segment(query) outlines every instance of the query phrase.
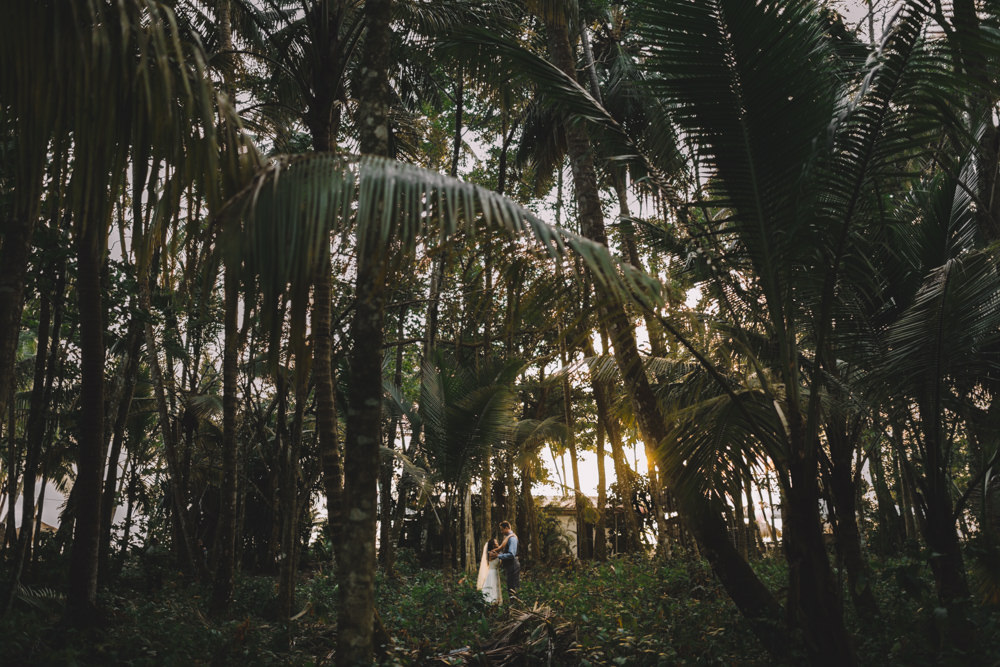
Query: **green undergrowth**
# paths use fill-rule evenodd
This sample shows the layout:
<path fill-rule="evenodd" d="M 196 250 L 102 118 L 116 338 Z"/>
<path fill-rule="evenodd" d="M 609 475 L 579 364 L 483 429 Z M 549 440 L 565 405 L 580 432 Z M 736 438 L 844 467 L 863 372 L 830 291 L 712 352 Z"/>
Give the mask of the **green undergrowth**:
<path fill-rule="evenodd" d="M 704 665 L 759 665 L 772 664 L 754 639 L 732 603 L 721 589 L 704 561 L 690 558 L 663 560 L 632 557 L 615 559 L 604 564 L 579 564 L 563 570 L 535 570 L 522 587 L 522 598 L 543 602 L 576 624 L 582 664 L 659 665 L 699 664 Z"/>
<path fill-rule="evenodd" d="M 486 605 L 474 586 L 474 577 L 419 568 L 404 551 L 394 575 L 377 574 L 376 603 L 381 623 L 392 642 L 379 654 L 383 665 L 488 664 L 476 656 L 508 654 L 517 654 L 516 640 L 545 652 L 550 645 L 535 640 L 557 624 L 559 633 L 554 664 L 605 665 L 771 665 L 775 662 L 767 656 L 703 560 L 692 558 L 654 559 L 630 556 L 602 563 L 526 568 L 515 610 L 546 610 L 535 623 L 510 607 Z M 232 605 L 223 618 L 212 617 L 208 610 L 209 587 L 168 568 L 157 571 L 129 567 L 101 600 L 101 610 L 91 630 L 75 630 L 61 626 L 62 600 L 52 587 L 28 584 L 12 612 L 0 620 L 0 664 L 9 665 L 332 665 L 336 639 L 337 584 L 331 568 L 321 568 L 302 575 L 296 597 L 296 619 L 288 626 L 275 620 L 276 581 L 270 576 L 244 576 L 239 578 Z M 990 656 L 1000 655 L 1000 612 L 993 606 L 969 605 L 963 624 L 974 632 L 975 645 L 957 646 L 946 639 L 955 622 L 938 607 L 925 558 L 911 555 L 873 564 L 872 581 L 881 616 L 876 620 L 859 618 L 848 601 L 845 614 L 862 665 L 998 664 Z M 787 584 L 787 569 L 781 558 L 768 558 L 753 564 L 768 586 L 781 597 Z M 788 664 L 807 664 L 794 652 Z M 511 664 L 535 664 L 531 655 Z"/>

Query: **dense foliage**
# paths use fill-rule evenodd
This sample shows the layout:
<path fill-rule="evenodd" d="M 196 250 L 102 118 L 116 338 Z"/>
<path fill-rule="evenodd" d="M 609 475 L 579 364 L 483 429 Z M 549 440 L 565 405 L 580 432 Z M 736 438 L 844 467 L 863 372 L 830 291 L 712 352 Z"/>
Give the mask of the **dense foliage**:
<path fill-rule="evenodd" d="M 1000 402 L 1000 203 L 1000 16 L 995 2 L 762 0 L 438 0 L 14 0 L 0 25 L 0 499 L 3 639 L 23 661 L 144 662 L 411 662 L 533 659 L 543 653 L 582 663 L 905 663 L 978 661 L 992 649 L 1000 582 Z M 487 608 L 471 585 L 485 544 L 502 518 L 515 524 L 526 573 L 521 605 Z M 596 494 L 585 494 L 581 460 L 596 460 Z M 561 498 L 538 498 L 543 482 L 561 489 Z"/>

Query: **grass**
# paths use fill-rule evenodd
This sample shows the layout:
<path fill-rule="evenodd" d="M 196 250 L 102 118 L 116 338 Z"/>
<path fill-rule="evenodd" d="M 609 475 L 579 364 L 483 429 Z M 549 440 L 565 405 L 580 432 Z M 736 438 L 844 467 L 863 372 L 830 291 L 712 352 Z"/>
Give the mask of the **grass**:
<path fill-rule="evenodd" d="M 396 577 L 377 576 L 376 603 L 381 620 L 393 641 L 379 658 L 384 665 L 448 664 L 490 649 L 493 656 L 525 650 L 555 651 L 556 664 L 611 665 L 773 665 L 702 560 L 690 558 L 668 560 L 628 557 L 601 564 L 577 563 L 560 568 L 536 567 L 525 571 L 520 592 L 520 608 L 545 611 L 528 615 L 485 604 L 469 577 L 418 568 L 404 552 Z M 332 665 L 336 636 L 337 585 L 331 570 L 321 569 L 302 576 L 296 602 L 300 613 L 289 631 L 271 617 L 276 592 L 274 578 L 263 576 L 240 577 L 231 609 L 224 619 L 211 618 L 207 611 L 208 588 L 167 569 L 154 577 L 133 566 L 101 600 L 103 616 L 98 630 L 76 631 L 60 627 L 61 600 L 46 593 L 19 606 L 0 622 L 0 654 L 4 665 Z M 949 619 L 941 617 L 924 560 L 905 556 L 873 565 L 873 581 L 883 617 L 875 624 L 857 619 L 847 604 L 847 621 L 863 665 L 991 664 L 990 656 L 1000 655 L 1000 614 L 995 607 L 978 606 L 969 608 L 969 620 L 977 631 L 977 647 L 950 647 L 941 641 Z M 763 579 L 779 594 L 785 583 L 785 568 L 781 559 L 765 559 L 754 564 Z M 508 647 L 496 638 L 510 637 Z"/>

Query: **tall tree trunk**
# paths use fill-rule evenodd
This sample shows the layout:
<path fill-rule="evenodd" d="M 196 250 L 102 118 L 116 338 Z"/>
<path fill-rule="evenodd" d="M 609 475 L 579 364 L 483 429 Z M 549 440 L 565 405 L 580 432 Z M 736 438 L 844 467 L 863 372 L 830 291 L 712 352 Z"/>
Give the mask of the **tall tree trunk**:
<path fill-rule="evenodd" d="M 286 641 L 291 642 L 291 618 L 293 614 L 297 560 L 299 524 L 301 513 L 299 505 L 300 454 L 305 408 L 307 400 L 308 380 L 306 369 L 308 365 L 303 358 L 304 344 L 297 345 L 293 343 L 295 358 L 293 389 L 295 400 L 291 432 L 279 454 L 281 458 L 280 505 L 282 517 L 280 560 L 277 602 L 280 622 L 287 627 Z"/>
<path fill-rule="evenodd" d="M 123 474 L 124 490 L 126 501 L 126 512 L 123 521 L 122 535 L 118 542 L 118 548 L 116 572 L 120 570 L 128 554 L 133 520 L 134 501 L 137 494 L 138 479 L 135 462 L 127 459 L 125 470 Z"/>
<path fill-rule="evenodd" d="M 383 570 L 390 574 L 394 568 L 396 544 L 393 540 L 393 518 L 397 515 L 391 496 L 393 471 L 395 464 L 394 457 L 387 457 L 380 472 L 379 489 L 380 522 L 379 557 Z M 397 316 L 397 327 L 396 336 L 399 343 L 396 347 L 393 385 L 399 389 L 402 385 L 403 351 L 402 341 L 405 333 L 404 327 L 407 310 L 406 306 L 400 306 Z M 395 451 L 397 435 L 400 424 L 399 414 L 393 414 L 390 424 L 386 445 L 391 450 Z M 401 491 L 398 502 L 403 502 L 403 497 Z"/>
<path fill-rule="evenodd" d="M 377 235 L 367 230 L 359 230 L 355 313 L 350 332 L 352 344 L 349 360 L 352 384 L 347 417 L 344 453 L 344 523 L 343 540 L 338 551 L 339 605 L 336 661 L 338 665 L 370 664 L 373 658 L 375 546 L 377 480 L 380 460 L 382 397 L 382 353 L 385 297 L 384 293 L 388 248 L 380 247 Z M 358 124 L 361 129 L 360 147 L 362 155 L 389 156 L 389 96 L 388 73 L 392 0 L 367 0 L 364 7 L 366 37 L 358 75 Z"/>
<path fill-rule="evenodd" d="M 620 545 L 621 550 L 627 552 L 637 551 L 641 546 L 640 528 L 632 503 L 635 493 L 632 472 L 628 465 L 624 452 L 624 447 L 621 437 L 620 425 L 617 420 L 611 413 L 609 391 L 607 385 L 592 377 L 591 382 L 599 423 L 607 434 L 611 445 L 612 457 L 619 494 L 622 498 L 624 543 Z M 587 354 L 592 357 L 596 355 L 592 341 L 587 340 Z"/>
<path fill-rule="evenodd" d="M 15 401 L 8 402 L 7 427 L 6 433 L 7 439 L 7 482 L 6 497 L 8 508 L 4 528 L 4 535 L 0 550 L 3 551 L 16 545 L 17 538 L 15 504 L 18 496 L 20 473 L 20 465 L 21 457 L 17 445 L 17 426 Z M 0 414 L 0 424 L 3 420 Z"/>
<path fill-rule="evenodd" d="M 753 478 L 750 474 L 746 480 L 745 488 L 747 513 L 748 523 L 747 530 L 750 553 L 750 558 L 755 560 L 760 556 L 762 544 L 760 530 L 757 522 L 756 511 L 752 492 L 753 482 Z"/>
<path fill-rule="evenodd" d="M 893 471 L 898 492 L 899 503 L 904 525 L 905 538 L 909 540 L 918 540 L 918 534 L 914 512 L 913 494 L 910 482 L 911 476 L 907 474 L 908 469 L 902 428 L 898 423 L 891 426 L 892 457 Z"/>
<path fill-rule="evenodd" d="M 969 93 L 967 101 L 972 123 L 984 125 L 976 147 L 977 176 L 975 184 L 977 197 L 976 216 L 978 227 L 987 242 L 1000 240 L 1000 203 L 997 191 L 1000 173 L 1000 132 L 994 120 L 996 101 L 995 87 L 991 83 L 993 75 L 992 66 L 980 45 L 984 38 L 976 0 L 954 0 L 952 4 L 954 31 L 951 35 L 959 55 L 957 68 L 963 77 L 974 85 L 968 86 Z"/>
<path fill-rule="evenodd" d="M 827 430 L 827 439 L 830 449 L 829 489 L 831 493 L 836 545 L 847 573 L 848 587 L 853 606 L 862 617 L 872 619 L 878 615 L 878 606 L 871 585 L 872 577 L 861 549 L 861 536 L 857 520 L 857 489 L 852 468 L 853 453 L 858 448 L 849 431 L 836 425 L 832 425 Z"/>
<path fill-rule="evenodd" d="M 78 263 L 77 289 L 80 327 L 81 378 L 79 431 L 77 443 L 77 476 L 74 487 L 77 497 L 75 528 L 69 574 L 69 591 L 67 597 L 67 618 L 73 625 L 82 626 L 92 623 L 95 617 L 99 560 L 101 488 L 104 454 L 104 397 L 105 385 L 104 308 L 102 296 L 101 274 L 107 245 L 107 230 L 103 220 L 88 219 L 86 210 L 79 221 L 75 241 Z"/>
<path fill-rule="evenodd" d="M 13 400 L 16 376 L 14 372 L 24 296 L 24 281 L 28 265 L 32 233 L 39 213 L 37 205 L 10 220 L 4 220 L 4 232 L 0 249 L 0 415 L 6 415 L 8 403 Z"/>
<path fill-rule="evenodd" d="M 335 551 L 339 546 L 342 529 L 342 508 L 343 481 L 342 460 L 339 440 L 333 367 L 331 323 L 332 309 L 332 268 L 327 248 L 320 274 L 315 284 L 312 318 L 314 344 L 313 372 L 315 376 L 316 406 L 316 424 L 327 509 L 327 522 L 330 539 Z"/>
<path fill-rule="evenodd" d="M 575 435 L 575 426 L 573 417 L 571 388 L 568 373 L 564 373 L 562 380 L 564 421 L 567 429 L 567 437 L 566 442 L 571 458 L 576 529 L 576 553 L 578 559 L 589 559 L 593 556 L 591 546 L 587 540 L 587 535 L 584 508 L 584 500 L 580 487 L 578 460 Z M 569 353 L 567 348 L 565 328 L 560 316 L 559 325 L 559 341 L 562 364 L 564 368 L 568 367 L 569 361 Z"/>
<path fill-rule="evenodd" d="M 738 477 L 731 492 L 731 497 L 733 506 L 735 546 L 743 558 L 749 560 L 749 549 L 747 541 L 746 519 L 743 502 L 743 493 Z"/>
<path fill-rule="evenodd" d="M 458 174 L 458 168 L 461 156 L 463 124 L 464 100 L 464 75 L 460 66 L 456 85 L 454 102 L 455 104 L 455 119 L 453 145 L 453 152 L 450 171 L 451 176 L 457 178 Z"/>
<path fill-rule="evenodd" d="M 770 592 L 732 545 L 721 517 L 721 507 L 697 494 L 678 495 L 678 507 L 689 528 L 698 540 L 714 571 L 741 612 L 750 620 L 763 644 L 772 652 L 783 653 L 788 649 L 787 636 L 773 623 L 780 609 Z M 609 331 L 617 362 L 626 388 L 634 405 L 640 431 L 644 440 L 654 446 L 666 446 L 668 439 L 666 424 L 645 373 L 635 340 L 634 333 L 622 306 L 612 295 L 602 295 L 600 314 Z M 590 141 L 585 129 L 577 124 L 566 127 L 567 142 L 583 235 L 597 242 L 607 245 Z M 565 16 L 554 11 L 543 15 L 552 62 L 570 77 L 575 76 L 575 60 L 572 53 Z M 668 475 L 676 476 L 677 471 L 667 470 Z"/>
<path fill-rule="evenodd" d="M 43 513 L 44 509 L 45 493 L 48 481 L 47 472 L 43 466 L 40 476 L 40 481 L 36 504 L 36 514 L 34 518 L 33 543 L 31 551 L 31 561 L 32 565 L 37 562 Z"/>
<path fill-rule="evenodd" d="M 879 526 L 877 547 L 883 555 L 893 554 L 900 548 L 905 537 L 905 531 L 900 514 L 897 512 L 896 505 L 892 497 L 884 464 L 881 443 L 876 443 L 871 449 L 871 453 L 869 458 L 874 489 L 878 508 Z"/>
<path fill-rule="evenodd" d="M 475 576 L 478 568 L 479 560 L 477 553 L 474 524 L 472 509 L 472 502 L 471 485 L 466 485 L 463 495 L 462 512 L 463 510 L 462 523 L 463 528 L 462 537 L 462 549 L 464 564 L 464 570 L 466 574 Z"/>
<path fill-rule="evenodd" d="M 18 587 L 29 547 L 33 540 L 35 486 L 38 464 L 40 458 L 45 426 L 45 413 L 47 409 L 45 402 L 45 380 L 51 313 L 51 302 L 47 294 L 43 292 L 40 298 L 40 305 L 36 353 L 33 376 L 33 384 L 30 396 L 26 438 L 27 448 L 23 478 L 21 529 L 18 534 L 16 547 L 11 568 L 12 572 L 9 592 L 4 608 L 5 615 L 10 610 Z M 12 503 L 9 514 L 14 515 L 14 507 Z"/>
<path fill-rule="evenodd" d="M 953 508 L 947 458 L 945 454 L 940 412 L 928 406 L 929 400 L 920 404 L 920 417 L 924 427 L 924 476 L 917 478 L 922 496 L 918 514 L 921 529 L 931 555 L 930 564 L 935 580 L 938 596 L 942 604 L 952 612 L 957 612 L 956 606 L 968 600 L 969 592 Z"/>
<path fill-rule="evenodd" d="M 164 379 L 159 360 L 159 347 L 156 340 L 152 321 L 148 316 L 145 323 L 145 341 L 152 383 L 160 421 L 165 456 L 170 477 L 171 503 L 175 525 L 174 533 L 180 543 L 176 546 L 181 564 L 189 572 L 194 571 L 193 558 L 193 542 L 190 535 L 186 500 L 182 495 L 180 481 L 180 467 L 177 457 L 176 433 L 168 406 Z M 150 278 L 139 276 L 139 293 L 140 307 L 147 313 L 151 313 Z"/>
<path fill-rule="evenodd" d="M 237 435 L 239 343 L 238 326 L 239 292 L 238 261 L 231 257 L 224 270 L 224 291 L 223 396 L 222 455 L 222 481 L 220 495 L 219 517 L 215 543 L 215 564 L 216 568 L 212 591 L 211 606 L 214 612 L 219 613 L 227 607 L 232 595 L 234 585 L 237 510 L 239 445 Z"/>
<path fill-rule="evenodd" d="M 332 346 L 332 300 L 333 278 L 328 245 L 321 250 L 323 254 L 320 271 L 315 281 L 312 314 L 312 330 L 314 350 L 313 369 L 315 380 L 316 424 L 327 509 L 327 529 L 334 551 L 339 547 L 342 528 L 343 469 L 338 428 Z M 329 152 L 336 149 L 341 122 L 342 105 L 337 102 L 343 91 L 343 81 L 338 73 L 343 69 L 338 61 L 341 54 L 340 31 L 346 9 L 345 0 L 326 0 L 314 4 L 310 19 L 319 65 L 313 69 L 311 104 L 304 120 L 312 133 L 313 147 L 316 151 Z"/>
<path fill-rule="evenodd" d="M 786 406 L 789 424 L 789 450 L 788 465 L 789 483 L 782 509 L 785 554 L 789 565 L 789 591 L 786 611 L 791 626 L 802 628 L 805 634 L 806 647 L 814 661 L 824 664 L 847 665 L 856 663 L 850 640 L 843 623 L 842 606 L 825 547 L 819 510 L 817 443 L 807 443 L 802 414 L 795 406 Z"/>
<path fill-rule="evenodd" d="M 127 348 L 116 382 L 121 384 L 111 392 L 118 395 L 111 445 L 108 458 L 108 466 L 102 503 L 101 538 L 99 557 L 99 581 L 104 582 L 109 581 L 110 569 L 111 534 L 114 512 L 118 502 L 117 494 L 119 460 L 124 442 L 127 420 L 130 412 L 134 389 L 137 376 L 142 342 L 141 325 L 135 316 L 129 327 Z"/>
<path fill-rule="evenodd" d="M 596 452 L 598 476 L 597 499 L 597 523 L 595 527 L 594 548 L 594 558 L 598 561 L 607 561 L 607 541 L 606 528 L 607 500 L 605 458 L 605 429 L 599 420 L 596 427 Z"/>

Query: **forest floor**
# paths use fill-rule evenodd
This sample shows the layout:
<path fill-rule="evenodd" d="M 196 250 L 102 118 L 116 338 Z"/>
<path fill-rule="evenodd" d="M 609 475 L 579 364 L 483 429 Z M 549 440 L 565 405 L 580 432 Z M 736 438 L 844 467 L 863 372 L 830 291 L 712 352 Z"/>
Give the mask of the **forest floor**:
<path fill-rule="evenodd" d="M 772 665 L 774 661 L 765 654 L 702 559 L 657 560 L 638 557 L 618 558 L 603 564 L 580 563 L 525 571 L 517 603 L 498 607 L 484 604 L 470 577 L 417 567 L 403 552 L 396 577 L 378 576 L 377 609 L 393 643 L 381 651 L 380 662 L 386 665 L 515 664 L 594 665 Z M 116 585 L 101 599 L 103 617 L 97 628 L 87 631 L 67 630 L 59 624 L 61 600 L 41 584 L 27 588 L 12 613 L 0 621 L 0 664 L 14 665 L 332 665 L 336 634 L 336 584 L 331 571 L 318 568 L 302 576 L 297 598 L 299 614 L 288 630 L 270 617 L 275 595 L 275 578 L 266 576 L 242 576 L 230 612 L 223 620 L 208 615 L 208 586 L 181 577 L 170 569 L 137 561 L 124 569 Z M 875 623 L 861 623 L 848 607 L 847 616 L 861 662 L 867 665 L 998 664 L 985 656 L 1000 656 L 1000 609 L 976 606 L 970 615 L 978 627 L 977 647 L 941 648 L 942 622 L 925 565 L 913 558 L 901 558 L 874 566 L 875 588 L 883 616 Z M 780 594 L 786 577 L 782 558 L 766 558 L 755 565 L 763 578 Z"/>

